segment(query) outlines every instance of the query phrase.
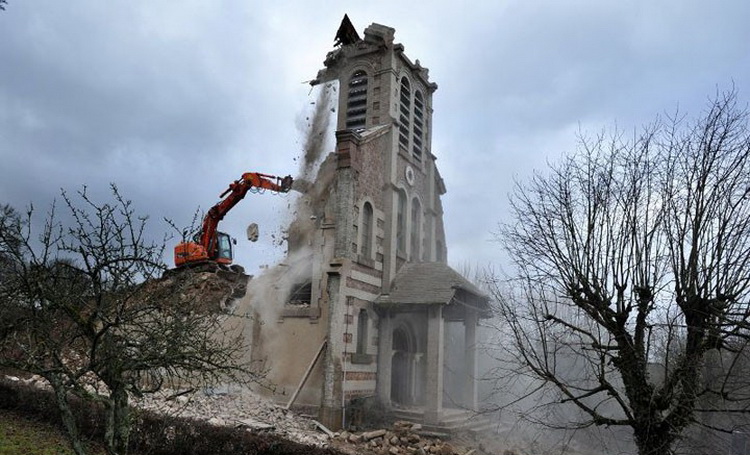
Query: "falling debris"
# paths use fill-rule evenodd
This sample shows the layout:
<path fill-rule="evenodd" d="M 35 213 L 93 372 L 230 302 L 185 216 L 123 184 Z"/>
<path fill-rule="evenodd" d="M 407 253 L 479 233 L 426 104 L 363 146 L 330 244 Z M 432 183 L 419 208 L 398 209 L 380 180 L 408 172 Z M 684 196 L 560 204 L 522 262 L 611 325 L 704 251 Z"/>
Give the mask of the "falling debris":
<path fill-rule="evenodd" d="M 329 139 L 329 134 L 333 84 L 326 84 L 319 87 L 316 101 L 310 103 L 315 106 L 313 114 L 306 119 L 312 119 L 305 126 L 305 137 L 298 175 L 294 179 L 292 187 L 299 195 L 290 208 L 292 220 L 280 233 L 272 235 L 274 244 L 279 245 L 286 243 L 288 253 L 284 263 L 265 270 L 262 275 L 250 282 L 248 290 L 248 301 L 243 304 L 245 313 L 252 310 L 258 312 L 264 320 L 273 320 L 286 302 L 295 285 L 312 275 L 312 255 L 311 251 L 312 237 L 319 222 L 325 218 L 323 213 L 335 172 L 335 165 L 332 154 L 322 161 Z"/>
<path fill-rule="evenodd" d="M 325 148 L 327 138 L 325 133 L 328 131 L 330 123 L 330 113 L 332 112 L 329 107 L 331 100 L 330 92 L 331 86 L 327 85 L 320 89 L 317 102 L 310 103 L 316 105 L 312 118 L 312 122 L 309 126 L 304 145 L 304 157 L 300 171 L 297 179 L 309 181 L 313 181 L 315 176 L 315 165 L 318 164 Z"/>

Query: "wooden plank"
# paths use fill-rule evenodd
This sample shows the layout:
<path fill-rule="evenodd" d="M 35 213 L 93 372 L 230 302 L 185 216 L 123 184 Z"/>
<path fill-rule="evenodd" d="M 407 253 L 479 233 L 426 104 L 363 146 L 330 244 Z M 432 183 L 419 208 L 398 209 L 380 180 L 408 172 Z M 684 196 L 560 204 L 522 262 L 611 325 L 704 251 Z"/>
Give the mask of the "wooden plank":
<path fill-rule="evenodd" d="M 319 349 L 314 357 L 308 366 L 300 382 L 289 401 L 285 407 L 288 411 L 293 404 L 310 375 L 312 370 L 323 352 L 325 348 L 327 343 L 327 339 L 324 339 Z"/>
<path fill-rule="evenodd" d="M 336 435 L 329 429 L 323 425 L 323 424 L 316 420 L 313 420 L 313 422 L 316 426 L 316 427 L 322 431 L 328 436 L 332 438 Z"/>

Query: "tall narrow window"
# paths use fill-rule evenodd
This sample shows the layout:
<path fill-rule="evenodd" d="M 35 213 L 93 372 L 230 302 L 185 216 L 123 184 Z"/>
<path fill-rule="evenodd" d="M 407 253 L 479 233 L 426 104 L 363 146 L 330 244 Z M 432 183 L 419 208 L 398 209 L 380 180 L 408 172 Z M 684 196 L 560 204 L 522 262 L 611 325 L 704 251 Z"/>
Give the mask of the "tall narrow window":
<path fill-rule="evenodd" d="M 438 239 L 436 242 L 436 260 L 439 262 L 444 262 L 444 250 L 442 242 Z"/>
<path fill-rule="evenodd" d="M 411 262 L 418 262 L 420 259 L 419 252 L 420 254 L 420 243 L 421 221 L 421 206 L 417 198 L 412 199 L 411 218 L 411 234 L 410 238 Z"/>
<path fill-rule="evenodd" d="M 415 93 L 414 106 L 414 118 L 412 154 L 416 160 L 422 160 L 424 133 L 424 99 L 422 93 L 418 89 Z"/>
<path fill-rule="evenodd" d="M 372 258 L 373 221 L 373 210 L 372 206 L 369 202 L 365 202 L 363 205 L 361 227 L 362 231 L 360 253 L 363 257 Z"/>
<path fill-rule="evenodd" d="M 368 326 L 368 315 L 367 310 L 361 308 L 358 314 L 357 329 L 357 339 L 356 354 L 366 354 L 367 350 Z"/>
<path fill-rule="evenodd" d="M 407 198 L 406 194 L 403 190 L 399 190 L 398 193 L 397 218 L 397 252 L 405 254 L 406 252 L 406 212 Z"/>
<path fill-rule="evenodd" d="M 399 135 L 399 142 L 408 152 L 409 142 L 410 126 L 411 104 L 411 91 L 410 84 L 407 78 L 403 77 L 401 80 L 400 95 Z"/>
<path fill-rule="evenodd" d="M 356 130 L 365 128 L 366 122 L 368 77 L 365 71 L 359 70 L 354 73 L 349 81 L 348 90 L 346 124 L 346 129 L 352 129 Z"/>

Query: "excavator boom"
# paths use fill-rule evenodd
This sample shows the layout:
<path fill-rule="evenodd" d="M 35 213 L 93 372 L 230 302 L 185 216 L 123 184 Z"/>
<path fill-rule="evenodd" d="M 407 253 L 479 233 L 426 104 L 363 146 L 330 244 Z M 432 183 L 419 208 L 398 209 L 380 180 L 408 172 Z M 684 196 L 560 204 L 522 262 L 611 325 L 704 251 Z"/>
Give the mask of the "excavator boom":
<path fill-rule="evenodd" d="M 249 172 L 243 174 L 241 178 L 232 182 L 229 186 L 219 197 L 223 199 L 212 207 L 207 213 L 203 220 L 201 229 L 194 242 L 182 242 L 175 247 L 175 263 L 177 267 L 210 261 L 228 265 L 232 263 L 231 245 L 228 235 L 218 232 L 218 224 L 231 209 L 246 196 L 247 192 L 261 192 L 268 190 L 278 193 L 285 193 L 291 190 L 293 180 L 291 176 L 281 177 L 261 173 Z"/>

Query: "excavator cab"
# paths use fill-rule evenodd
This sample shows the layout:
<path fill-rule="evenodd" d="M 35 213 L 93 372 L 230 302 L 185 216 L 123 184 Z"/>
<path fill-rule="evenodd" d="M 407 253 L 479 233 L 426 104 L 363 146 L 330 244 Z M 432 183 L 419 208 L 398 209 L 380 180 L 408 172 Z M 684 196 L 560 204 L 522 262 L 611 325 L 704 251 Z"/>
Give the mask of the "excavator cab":
<path fill-rule="evenodd" d="M 217 243 L 216 258 L 215 258 L 218 263 L 225 264 L 231 264 L 233 259 L 232 238 L 228 234 L 221 232 L 217 232 L 217 237 L 216 239 Z"/>
<path fill-rule="evenodd" d="M 215 241 L 211 243 L 215 246 L 214 252 L 210 252 L 200 243 L 198 234 L 193 241 L 180 243 L 175 247 L 174 254 L 175 265 L 178 267 L 189 264 L 196 264 L 203 263 L 210 260 L 222 264 L 228 265 L 232 263 L 233 257 L 233 248 L 232 246 L 234 242 L 230 235 L 223 232 L 216 232 Z"/>

